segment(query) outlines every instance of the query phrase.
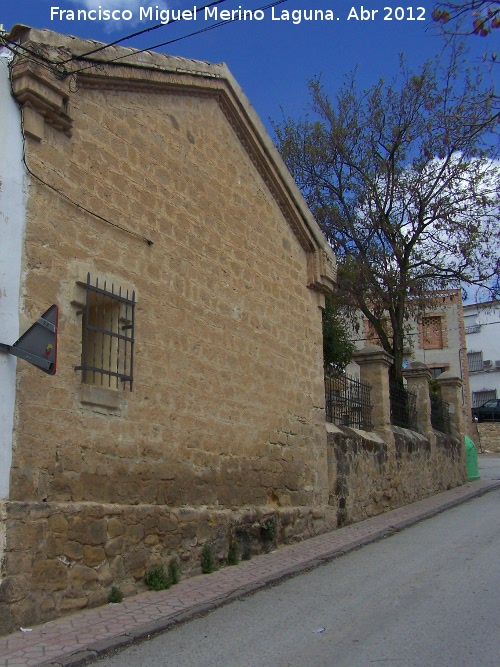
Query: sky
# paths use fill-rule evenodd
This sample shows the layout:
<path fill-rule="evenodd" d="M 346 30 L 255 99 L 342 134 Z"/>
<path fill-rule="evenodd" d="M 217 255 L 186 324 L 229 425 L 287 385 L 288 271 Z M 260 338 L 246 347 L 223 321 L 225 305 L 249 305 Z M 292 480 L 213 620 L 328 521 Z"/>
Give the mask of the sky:
<path fill-rule="evenodd" d="M 221 11 L 251 10 L 253 19 L 239 20 L 156 49 L 174 55 L 227 64 L 272 137 L 271 119 L 279 122 L 285 114 L 297 118 L 305 113 L 308 102 L 307 79 L 321 74 L 325 89 L 333 95 L 348 73 L 357 68 L 359 84 L 367 87 L 382 78 L 393 79 L 399 68 L 399 59 L 402 52 L 410 66 L 416 67 L 443 49 L 443 38 L 437 35 L 431 16 L 434 0 L 387 0 L 381 1 L 365 0 L 365 4 L 353 4 L 353 0 L 284 0 L 273 9 L 269 8 L 260 13 L 255 11 L 274 0 L 227 0 L 216 7 L 219 22 Z M 187 20 L 195 7 L 202 7 L 211 0 L 199 0 L 197 5 L 188 0 L 29 0 L 4 0 L 0 4 L 0 23 L 8 31 L 17 23 L 105 42 L 113 41 L 166 20 L 166 13 L 156 16 L 156 12 L 186 10 L 185 18 L 126 41 L 121 45 L 144 49 L 206 28 L 216 22 L 202 11 L 196 14 L 196 20 Z M 117 10 L 116 20 L 83 20 L 83 14 L 78 18 L 77 10 L 95 10 Z M 473 37 L 468 40 L 473 50 L 469 57 L 471 63 L 480 63 L 480 56 L 494 38 L 482 39 Z M 323 10 L 324 19 L 305 20 L 311 10 Z M 70 11 L 74 11 L 74 20 L 70 20 Z"/>

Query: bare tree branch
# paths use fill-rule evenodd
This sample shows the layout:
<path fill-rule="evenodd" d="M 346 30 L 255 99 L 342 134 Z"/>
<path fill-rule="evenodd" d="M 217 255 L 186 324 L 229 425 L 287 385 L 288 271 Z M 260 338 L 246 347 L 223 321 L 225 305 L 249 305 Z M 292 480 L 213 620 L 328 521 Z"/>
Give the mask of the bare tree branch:
<path fill-rule="evenodd" d="M 500 262 L 500 165 L 497 142 L 491 137 L 498 127 L 498 115 L 490 89 L 469 67 L 465 79 L 459 50 L 453 52 L 446 66 L 427 63 L 414 73 L 402 65 L 400 78 L 392 83 L 381 81 L 365 91 L 357 90 L 355 72 L 333 98 L 328 95 L 318 77 L 310 81 L 311 113 L 303 119 L 285 118 L 274 126 L 278 148 L 339 259 L 338 302 L 359 309 L 373 326 L 386 350 L 395 357 L 393 378 L 400 381 L 406 319 L 429 302 L 428 290 L 459 286 L 464 282 L 492 290 Z"/>

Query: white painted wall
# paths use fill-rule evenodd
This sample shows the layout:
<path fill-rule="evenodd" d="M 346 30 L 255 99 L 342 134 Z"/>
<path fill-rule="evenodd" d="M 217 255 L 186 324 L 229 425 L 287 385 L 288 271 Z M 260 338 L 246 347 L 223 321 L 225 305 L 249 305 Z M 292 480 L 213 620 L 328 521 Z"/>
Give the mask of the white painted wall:
<path fill-rule="evenodd" d="M 27 193 L 27 178 L 22 159 L 23 146 L 21 126 L 21 113 L 11 94 L 8 67 L 11 55 L 7 50 L 0 50 L 0 342 L 10 344 L 14 343 L 19 337 L 20 290 L 23 240 L 24 236 Z M 9 479 L 12 460 L 12 447 L 16 386 L 16 358 L 12 355 L 0 352 L 0 500 L 9 498 Z"/>
<path fill-rule="evenodd" d="M 470 385 L 472 393 L 496 390 L 496 395 L 500 398 L 500 302 L 490 302 L 471 304 L 464 307 L 467 348 L 467 352 L 482 352 L 483 361 L 492 361 L 491 366 L 485 367 L 483 371 L 470 373 Z"/>

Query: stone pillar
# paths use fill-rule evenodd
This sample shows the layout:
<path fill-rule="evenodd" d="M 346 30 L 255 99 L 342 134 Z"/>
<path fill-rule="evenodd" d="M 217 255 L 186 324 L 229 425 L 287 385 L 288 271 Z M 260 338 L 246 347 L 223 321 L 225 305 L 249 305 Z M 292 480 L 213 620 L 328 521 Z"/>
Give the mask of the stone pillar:
<path fill-rule="evenodd" d="M 417 425 L 418 431 L 430 440 L 433 432 L 431 422 L 431 405 L 429 391 L 429 381 L 431 378 L 431 371 L 426 365 L 418 361 L 414 361 L 407 366 L 403 371 L 403 375 L 407 382 L 407 386 L 408 390 L 416 395 Z"/>
<path fill-rule="evenodd" d="M 463 383 L 461 378 L 448 371 L 436 377 L 436 381 L 440 398 L 449 404 L 450 418 L 452 433 L 455 437 L 462 438 L 465 432 L 465 428 L 464 417 L 462 407 L 462 387 Z"/>
<path fill-rule="evenodd" d="M 369 345 L 353 355 L 353 359 L 360 367 L 360 381 L 371 385 L 372 421 L 374 431 L 390 429 L 390 414 L 389 369 L 393 362 L 393 357 L 386 352 L 381 347 L 374 345 Z"/>

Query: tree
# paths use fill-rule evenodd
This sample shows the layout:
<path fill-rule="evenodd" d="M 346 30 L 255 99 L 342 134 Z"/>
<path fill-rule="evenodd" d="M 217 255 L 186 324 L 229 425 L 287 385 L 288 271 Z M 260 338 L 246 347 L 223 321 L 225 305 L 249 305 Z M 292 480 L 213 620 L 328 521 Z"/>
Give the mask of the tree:
<path fill-rule="evenodd" d="M 333 369 L 342 373 L 345 368 L 350 362 L 356 346 L 351 342 L 348 329 L 343 321 L 342 313 L 332 298 L 327 296 L 324 310 L 322 314 L 323 332 L 323 357 L 325 370 Z"/>
<path fill-rule="evenodd" d="M 432 19 L 439 27 L 440 32 L 448 38 L 454 39 L 458 36 L 471 36 L 488 37 L 496 30 L 500 28 L 500 2 L 496 0 L 443 0 L 437 4 L 432 13 Z M 500 63 L 499 54 L 495 51 L 487 50 L 481 57 L 489 70 L 492 81 L 495 79 L 492 68 Z M 497 92 L 496 96 L 497 108 L 499 99 Z M 490 41 L 487 46 L 492 46 Z"/>
<path fill-rule="evenodd" d="M 433 20 L 445 27 L 445 32 L 455 32 L 459 31 L 463 34 L 474 34 L 482 37 L 486 37 L 494 30 L 500 28 L 500 2 L 489 0 L 457 0 L 455 1 L 449 1 L 439 2 L 432 13 Z"/>
<path fill-rule="evenodd" d="M 357 87 L 355 72 L 331 100 L 318 77 L 310 81 L 311 114 L 297 121 L 289 117 L 274 125 L 278 148 L 338 258 L 338 284 L 335 302 L 362 312 L 374 328 L 384 349 L 394 357 L 392 380 L 401 383 L 405 329 L 408 319 L 432 303 L 428 291 L 468 284 L 488 287 L 499 273 L 499 229 L 500 173 L 490 133 L 497 127 L 498 114 L 492 111 L 492 94 L 469 69 L 462 75 L 461 62 L 456 51 L 445 69 L 429 61 L 416 72 L 408 71 L 403 62 L 399 78 L 391 83 L 380 81 L 364 92 Z"/>

